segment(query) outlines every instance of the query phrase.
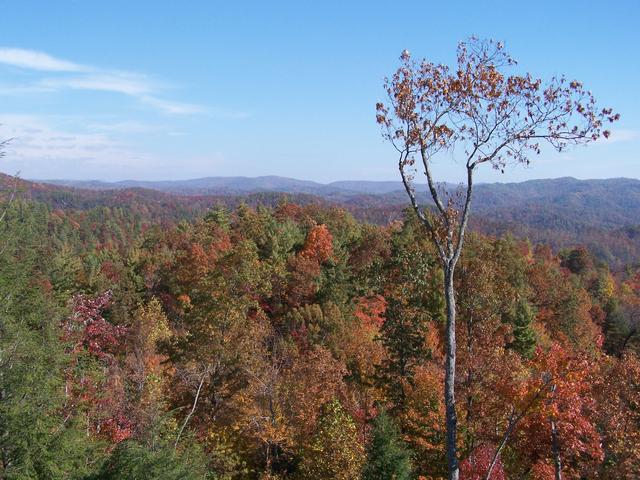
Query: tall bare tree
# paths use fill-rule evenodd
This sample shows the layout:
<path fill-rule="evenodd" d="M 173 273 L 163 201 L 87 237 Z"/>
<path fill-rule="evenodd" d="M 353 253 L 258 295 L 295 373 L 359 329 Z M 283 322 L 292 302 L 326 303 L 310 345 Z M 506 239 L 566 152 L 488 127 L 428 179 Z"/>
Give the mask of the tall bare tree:
<path fill-rule="evenodd" d="M 457 427 L 455 391 L 456 354 L 456 305 L 454 283 L 454 272 L 461 253 L 472 201 L 474 172 L 485 163 L 502 172 L 510 164 L 530 164 L 529 156 L 541 153 L 541 145 L 544 141 L 560 152 L 570 145 L 587 143 L 609 135 L 602 125 L 620 118 L 609 108 L 599 109 L 592 94 L 584 88 L 581 82 L 555 77 L 545 81 L 529 74 L 509 73 L 517 64 L 504 50 L 501 42 L 472 38 L 459 44 L 455 69 L 428 61 L 414 62 L 406 49 L 400 56 L 401 64 L 392 77 L 384 80 L 389 102 L 377 104 L 377 122 L 382 126 L 384 138 L 391 142 L 399 154 L 398 164 L 403 183 L 415 212 L 425 227 L 438 253 L 444 272 L 444 291 L 446 302 L 446 349 L 444 394 L 446 410 L 446 449 L 450 480 L 459 479 L 458 457 L 456 445 Z M 466 185 L 462 184 L 455 195 L 449 193 L 437 183 L 432 174 L 433 160 L 446 156 L 458 161 L 466 170 Z M 426 179 L 428 194 L 435 205 L 433 209 L 422 208 L 413 183 L 418 165 Z"/>

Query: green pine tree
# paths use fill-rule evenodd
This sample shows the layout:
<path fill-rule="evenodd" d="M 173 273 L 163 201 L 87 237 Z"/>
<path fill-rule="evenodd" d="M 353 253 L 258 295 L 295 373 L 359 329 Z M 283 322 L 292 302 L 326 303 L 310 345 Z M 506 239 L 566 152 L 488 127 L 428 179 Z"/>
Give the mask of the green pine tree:
<path fill-rule="evenodd" d="M 97 475 L 88 477 L 88 480 L 144 480 L 148 479 L 161 480 L 201 480 L 206 478 L 206 469 L 203 457 L 197 451 L 191 452 L 176 452 L 170 443 L 162 443 L 151 446 L 132 441 L 126 441 L 119 444 Z"/>
<path fill-rule="evenodd" d="M 534 351 L 537 343 L 536 333 L 533 329 L 533 321 L 535 317 L 534 311 L 526 299 L 521 299 L 516 302 L 515 310 L 512 316 L 509 320 L 512 326 L 514 339 L 509 345 L 509 347 L 521 354 L 523 357 L 530 358 Z"/>
<path fill-rule="evenodd" d="M 0 479 L 76 479 L 91 471 L 93 462 L 100 460 L 93 443 L 86 435 L 76 418 L 66 417 L 64 412 L 66 403 L 63 372 L 67 365 L 67 356 L 60 338 L 59 324 L 65 313 L 56 301 L 55 288 L 49 288 L 49 274 L 52 255 L 47 242 L 46 220 L 42 220 L 40 211 L 32 205 L 20 202 L 8 206 L 4 220 L 0 227 L 0 296 L 3 300 L 0 310 Z"/>
<path fill-rule="evenodd" d="M 367 450 L 367 460 L 363 472 L 362 480 L 408 480 L 413 478 L 412 467 L 412 454 L 401 438 L 400 432 L 389 415 L 383 411 L 376 418 L 373 423 L 372 437 Z"/>
<path fill-rule="evenodd" d="M 385 322 L 382 326 L 380 339 L 387 352 L 387 357 L 378 368 L 377 376 L 379 382 L 386 392 L 389 399 L 393 404 L 393 411 L 402 410 L 405 406 L 405 392 L 406 384 L 413 382 L 416 367 L 430 358 L 431 354 L 430 350 L 425 344 L 425 340 L 428 330 L 428 323 L 429 318 L 421 309 L 410 306 L 404 299 L 388 298 Z"/>

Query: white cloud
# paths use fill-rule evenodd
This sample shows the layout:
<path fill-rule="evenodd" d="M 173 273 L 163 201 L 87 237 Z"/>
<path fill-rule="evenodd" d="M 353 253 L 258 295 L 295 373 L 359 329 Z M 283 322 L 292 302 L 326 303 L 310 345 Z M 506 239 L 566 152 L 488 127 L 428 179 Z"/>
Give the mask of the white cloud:
<path fill-rule="evenodd" d="M 53 57 L 45 53 L 36 51 L 16 48 L 0 48 L 0 63 L 2 63 L 16 67 L 34 70 L 54 72 L 81 72 L 86 71 L 90 68 L 88 67 Z"/>
<path fill-rule="evenodd" d="M 77 132 L 79 118 L 70 116 L 55 116 L 0 113 L 0 139 L 13 138 L 5 150 L 6 155 L 0 162 L 0 171 L 14 174 L 19 172 L 23 179 L 95 179 L 114 181 L 134 178 L 152 180 L 202 177 L 215 172 L 221 173 L 232 167 L 226 161 L 222 153 L 218 152 L 182 157 L 179 162 L 165 152 L 143 152 L 126 142 L 115 140 L 123 131 L 164 131 L 167 136 L 181 133 L 167 130 L 160 126 L 131 122 L 107 124 L 88 123 L 83 131 Z"/>
<path fill-rule="evenodd" d="M 49 92 L 53 92 L 55 89 L 51 87 L 48 87 L 43 84 L 37 84 L 33 83 L 35 84 L 22 85 L 0 84 L 0 95 L 9 96 L 28 95 L 45 93 Z"/>
<path fill-rule="evenodd" d="M 116 141 L 105 132 L 92 132 L 84 133 L 74 132 L 55 126 L 53 119 L 34 115 L 8 114 L 0 114 L 0 138 L 4 139 L 9 138 L 13 139 L 5 149 L 6 155 L 2 162 L 4 170 L 12 171 L 19 170 L 28 176 L 41 178 L 67 175 L 72 172 L 77 175 L 104 168 L 108 171 L 112 169 L 149 166 L 152 160 L 150 156 L 137 152 L 126 145 Z"/>
<path fill-rule="evenodd" d="M 47 89 L 55 90 L 67 88 L 67 89 L 73 89 L 103 91 L 118 93 L 134 97 L 139 97 L 147 94 L 157 89 L 145 76 L 126 73 L 115 73 L 107 72 L 105 73 L 91 74 L 78 77 L 56 78 L 50 78 L 42 80 L 39 84 L 42 88 Z"/>
<path fill-rule="evenodd" d="M 154 107 L 166 113 L 182 115 L 187 114 L 191 114 L 204 113 L 206 110 L 201 106 L 193 104 L 163 100 L 152 96 L 143 96 L 139 99 L 144 103 Z"/>
<path fill-rule="evenodd" d="M 23 69 L 54 73 L 58 75 L 42 78 L 35 82 L 25 85 L 0 85 L 0 95 L 22 95 L 47 93 L 66 89 L 98 91 L 117 93 L 131 97 L 164 113 L 182 115 L 203 113 L 207 110 L 203 106 L 158 98 L 158 94 L 163 90 L 163 86 L 144 75 L 137 73 L 98 68 L 74 63 L 54 57 L 43 52 L 13 48 L 0 48 L 0 63 Z"/>
<path fill-rule="evenodd" d="M 166 128 L 158 125 L 151 125 L 144 123 L 133 121 L 120 121 L 122 122 L 108 123 L 91 123 L 86 126 L 90 131 L 110 133 L 122 133 L 126 134 L 137 133 L 161 132 L 166 130 Z"/>

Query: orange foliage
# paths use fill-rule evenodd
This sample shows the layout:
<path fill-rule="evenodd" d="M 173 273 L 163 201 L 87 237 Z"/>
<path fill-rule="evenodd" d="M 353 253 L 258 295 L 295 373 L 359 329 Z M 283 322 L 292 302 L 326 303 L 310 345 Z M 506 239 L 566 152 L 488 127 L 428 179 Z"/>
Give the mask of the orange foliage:
<path fill-rule="evenodd" d="M 311 301 L 318 288 L 316 281 L 321 272 L 321 268 L 316 258 L 299 255 L 290 258 L 288 262 L 288 267 L 290 274 L 286 294 L 286 298 L 289 305 L 293 307 L 297 307 Z"/>
<path fill-rule="evenodd" d="M 445 415 L 443 397 L 444 374 L 441 368 L 434 364 L 428 364 L 416 368 L 413 385 L 405 385 L 406 399 L 406 408 L 401 414 L 400 419 L 410 444 L 416 452 L 417 466 L 424 472 L 434 472 L 438 467 L 443 468 L 444 464 L 445 453 L 443 441 L 445 433 L 444 419 Z"/>
<path fill-rule="evenodd" d="M 608 474 L 605 478 L 617 479 L 640 478 L 640 359 L 632 354 L 627 354 L 620 359 L 612 360 L 611 365 L 603 371 L 600 380 L 596 386 L 597 392 L 596 398 L 601 406 L 600 417 L 609 455 L 616 460 L 607 469 Z"/>
<path fill-rule="evenodd" d="M 285 375 L 288 392 L 288 407 L 286 411 L 295 429 L 303 438 L 312 435 L 322 405 L 343 394 L 344 387 L 343 378 L 346 374 L 344 366 L 332 356 L 330 352 L 322 347 L 317 346 L 299 356 Z"/>
<path fill-rule="evenodd" d="M 332 255 L 333 251 L 333 238 L 329 230 L 325 224 L 314 226 L 307 236 L 303 249 L 301 252 L 301 256 L 307 258 L 312 258 L 316 260 L 320 263 L 327 261 Z"/>
<path fill-rule="evenodd" d="M 597 370 L 593 361 L 586 356 L 572 353 L 555 342 L 547 353 L 539 348 L 532 362 L 534 374 L 529 384 L 530 392 L 544 391 L 544 395 L 529 415 L 522 420 L 518 447 L 528 454 L 533 464 L 551 461 L 552 451 L 551 420 L 557 424 L 559 448 L 563 463 L 563 473 L 566 478 L 579 478 L 604 459 L 602 440 L 596 428 L 595 419 L 596 404 L 593 393 L 593 372 Z"/>
<path fill-rule="evenodd" d="M 360 297 L 356 306 L 355 315 L 362 323 L 364 325 L 370 328 L 380 329 L 384 321 L 384 316 L 386 309 L 386 301 L 382 295 L 375 295 L 370 297 Z"/>

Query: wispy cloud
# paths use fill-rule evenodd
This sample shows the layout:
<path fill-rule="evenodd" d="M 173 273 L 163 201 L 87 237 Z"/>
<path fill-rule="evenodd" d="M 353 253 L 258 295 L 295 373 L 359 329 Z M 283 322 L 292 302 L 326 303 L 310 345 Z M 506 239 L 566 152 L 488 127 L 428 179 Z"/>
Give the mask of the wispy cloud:
<path fill-rule="evenodd" d="M 166 127 L 158 125 L 152 125 L 135 121 L 118 121 L 120 122 L 104 123 L 105 122 L 97 123 L 91 123 L 87 124 L 87 129 L 92 132 L 117 133 L 122 133 L 126 134 L 139 133 L 166 132 Z"/>
<path fill-rule="evenodd" d="M 54 91 L 53 87 L 47 87 L 44 85 L 35 83 L 23 85 L 16 85 L 12 84 L 2 83 L 0 86 L 0 95 L 9 96 L 14 96 L 29 95 L 45 93 Z"/>
<path fill-rule="evenodd" d="M 191 114 L 205 113 L 206 109 L 201 106 L 193 104 L 170 101 L 165 100 L 151 96 L 143 96 L 139 99 L 144 103 L 154 107 L 161 111 L 171 114 L 176 114 L 180 115 Z"/>
<path fill-rule="evenodd" d="M 50 172 L 55 173 L 55 168 L 62 168 L 65 172 L 76 171 L 93 166 L 115 168 L 143 167 L 152 161 L 152 157 L 141 153 L 122 143 L 115 140 L 106 132 L 93 131 L 85 132 L 76 132 L 55 125 L 55 119 L 42 116 L 18 114 L 0 114 L 0 138 L 13 138 L 7 148 L 7 155 L 4 161 L 9 169 L 13 167 L 31 175 L 35 172 Z"/>
<path fill-rule="evenodd" d="M 16 48 L 0 48 L 0 63 L 16 67 L 34 70 L 53 72 L 80 72 L 87 71 L 88 67 L 64 60 L 53 57 L 45 53 L 36 51 Z"/>
<path fill-rule="evenodd" d="M 144 76 L 126 73 L 116 73 L 104 72 L 79 76 L 59 78 L 50 78 L 44 79 L 36 85 L 44 89 L 56 90 L 63 89 L 72 89 L 102 91 L 118 93 L 134 97 L 140 97 L 148 94 L 156 90 L 156 86 Z"/>
<path fill-rule="evenodd" d="M 128 96 L 163 113 L 181 115 L 207 113 L 205 106 L 164 99 L 158 96 L 166 86 L 145 75 L 139 73 L 104 69 L 88 65 L 84 65 L 57 58 L 43 52 L 13 48 L 0 48 L 0 63 L 25 70 L 44 72 L 56 75 L 46 77 L 25 85 L 0 85 L 0 95 L 11 95 L 53 92 L 66 89 L 98 91 L 116 93 Z"/>
<path fill-rule="evenodd" d="M 188 178 L 202 177 L 229 167 L 223 154 L 217 151 L 185 156 L 178 162 L 165 152 L 148 152 L 133 145 L 134 141 L 119 140 L 121 133 L 142 132 L 159 132 L 163 135 L 183 135 L 176 131 L 168 131 L 161 126 L 127 121 L 118 123 L 89 123 L 79 132 L 76 124 L 83 119 L 74 116 L 36 115 L 9 113 L 0 113 L 0 139 L 13 138 L 6 150 L 6 155 L 0 164 L 0 171 L 11 173 L 20 172 L 23 178 L 40 179 L 85 179 L 122 180 L 130 178 L 145 179 Z"/>

